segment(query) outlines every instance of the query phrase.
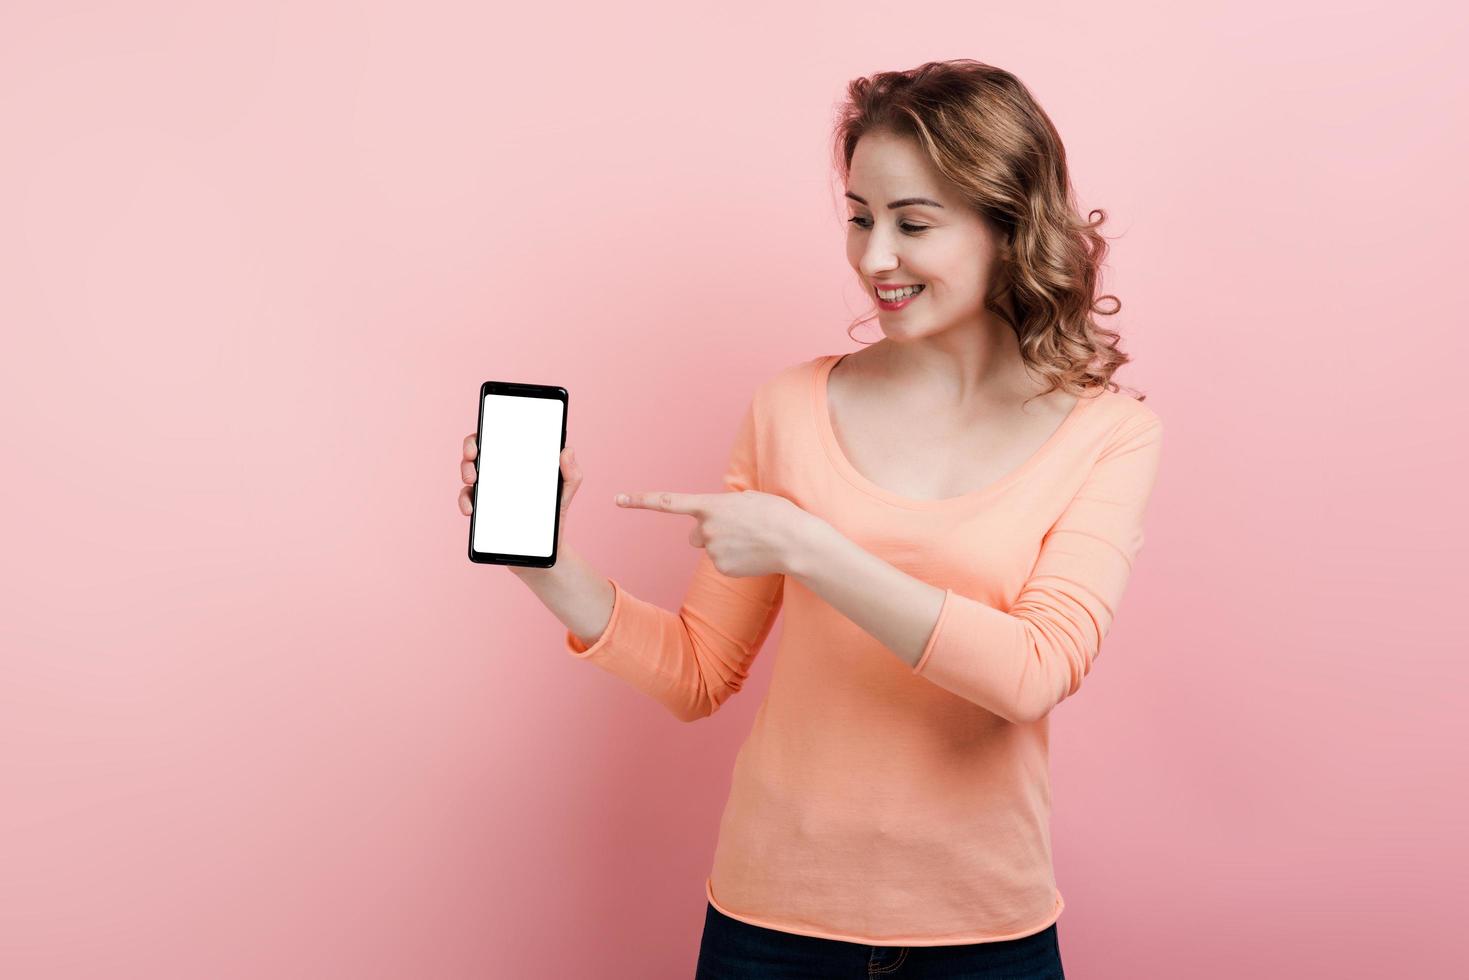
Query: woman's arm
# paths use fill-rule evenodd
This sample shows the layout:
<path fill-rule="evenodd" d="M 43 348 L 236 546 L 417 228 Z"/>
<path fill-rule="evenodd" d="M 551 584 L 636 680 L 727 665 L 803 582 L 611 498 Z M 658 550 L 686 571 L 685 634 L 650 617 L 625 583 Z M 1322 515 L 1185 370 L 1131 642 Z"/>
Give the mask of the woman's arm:
<path fill-rule="evenodd" d="M 856 544 L 825 521 L 808 524 L 810 532 L 793 556 L 790 577 L 798 580 L 897 655 L 906 665 L 915 666 L 924 652 L 945 599 L 945 590 L 915 578 Z"/>
<path fill-rule="evenodd" d="M 691 721 L 710 715 L 740 690 L 782 606 L 784 574 L 724 576 L 701 547 L 697 552 L 694 571 L 679 610 L 669 611 L 626 591 L 616 579 L 603 578 L 572 550 L 563 550 L 553 568 L 520 571 L 521 577 L 568 628 L 563 640 L 567 653 L 603 668 L 664 705 L 678 720 Z M 734 493 L 758 487 L 756 469 L 758 424 L 754 399 L 746 407 L 730 453 L 723 480 L 725 489 Z"/>
<path fill-rule="evenodd" d="M 556 564 L 550 568 L 518 567 L 510 566 L 520 580 L 525 583 L 573 635 L 589 646 L 601 636 L 610 619 L 614 601 L 614 589 L 609 579 L 597 571 L 578 553 L 563 544 L 558 550 Z"/>
<path fill-rule="evenodd" d="M 1143 542 L 1142 521 L 1159 465 L 1162 423 L 1150 412 L 1139 422 L 1127 425 L 1102 454 L 1079 491 L 1046 536 L 1032 574 L 1007 612 L 919 580 L 858 546 L 824 521 L 815 523 L 792 559 L 790 574 L 894 652 L 918 674 L 1012 722 L 1028 722 L 1045 716 L 1057 703 L 1076 692 L 1095 659 L 1119 605 L 1135 557 Z"/>

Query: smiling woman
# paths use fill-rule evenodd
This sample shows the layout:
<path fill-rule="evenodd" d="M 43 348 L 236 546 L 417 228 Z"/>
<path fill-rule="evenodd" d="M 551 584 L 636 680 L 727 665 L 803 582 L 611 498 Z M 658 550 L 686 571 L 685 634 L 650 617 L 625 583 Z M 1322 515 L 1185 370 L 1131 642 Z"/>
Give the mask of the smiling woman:
<path fill-rule="evenodd" d="M 1013 333 L 1023 368 L 1048 380 L 1045 392 L 1061 390 L 1078 396 L 1117 386 L 1110 378 L 1130 358 L 1116 347 L 1119 335 L 1096 324 L 1093 314 L 1114 315 L 1122 308 L 1117 296 L 1095 296 L 1108 244 L 1097 230 L 1106 213 L 1096 208 L 1084 222 L 1076 213 L 1063 145 L 1051 121 L 1017 77 L 1001 69 L 962 59 L 927 64 L 910 72 L 885 72 L 852 81 L 834 134 L 834 164 L 849 208 L 847 258 L 880 312 L 902 315 L 879 319 L 885 333 L 896 340 L 936 335 L 959 323 L 1000 326 Z M 905 285 L 922 287 L 914 296 L 899 292 Z"/>
<path fill-rule="evenodd" d="M 1040 980 L 1063 978 L 1056 924 L 1065 905 L 1051 866 L 1048 754 L 1050 712 L 1079 691 L 1113 622 L 1143 540 L 1143 518 L 1161 460 L 1162 420 L 1110 380 L 1126 357 L 1091 317 L 1104 243 L 1092 224 L 1074 214 L 1060 139 L 1025 87 L 1010 73 L 974 61 L 948 61 L 852 80 L 837 130 L 837 166 L 845 185 L 847 257 L 876 306 L 884 340 L 847 355 L 822 354 L 788 366 L 759 386 L 738 421 L 720 493 L 629 486 L 622 520 L 686 521 L 698 561 L 679 610 L 667 611 L 597 573 L 569 547 L 558 566 L 521 577 L 566 625 L 566 652 L 636 687 L 685 723 L 709 717 L 741 690 L 779 614 L 786 617 L 768 693 L 736 758 L 705 892 L 708 913 L 695 976 L 1025 976 Z M 563 459 L 569 500 L 582 477 Z"/>

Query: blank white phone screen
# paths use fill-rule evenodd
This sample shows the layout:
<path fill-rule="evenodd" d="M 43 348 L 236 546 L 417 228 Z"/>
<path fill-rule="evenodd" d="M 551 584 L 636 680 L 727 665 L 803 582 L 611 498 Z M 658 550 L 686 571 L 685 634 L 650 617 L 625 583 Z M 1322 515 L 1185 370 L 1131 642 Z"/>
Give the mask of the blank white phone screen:
<path fill-rule="evenodd" d="M 548 557 L 553 551 L 558 493 L 558 481 L 564 406 L 560 399 L 487 394 L 483 405 L 476 480 L 474 549 L 479 552 Z"/>

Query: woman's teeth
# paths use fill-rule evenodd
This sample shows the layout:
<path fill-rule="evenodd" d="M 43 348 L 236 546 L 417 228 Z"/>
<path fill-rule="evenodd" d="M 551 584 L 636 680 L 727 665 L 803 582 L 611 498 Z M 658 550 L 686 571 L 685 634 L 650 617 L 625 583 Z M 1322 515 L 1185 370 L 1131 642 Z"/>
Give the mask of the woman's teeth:
<path fill-rule="evenodd" d="M 881 299 L 887 302 L 896 302 L 918 293 L 925 287 L 923 285 L 919 285 L 888 292 L 878 289 L 877 294 Z"/>

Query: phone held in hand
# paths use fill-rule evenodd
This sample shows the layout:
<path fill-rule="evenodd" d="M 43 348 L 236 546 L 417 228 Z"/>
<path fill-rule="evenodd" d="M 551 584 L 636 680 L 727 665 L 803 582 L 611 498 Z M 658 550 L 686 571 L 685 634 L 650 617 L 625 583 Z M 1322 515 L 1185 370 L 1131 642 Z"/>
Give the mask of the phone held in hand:
<path fill-rule="evenodd" d="M 560 469 L 560 454 L 565 445 L 568 397 L 565 387 L 486 380 L 480 387 L 475 461 L 476 477 L 473 491 L 468 554 L 471 562 L 549 568 L 556 563 L 563 478 Z"/>

